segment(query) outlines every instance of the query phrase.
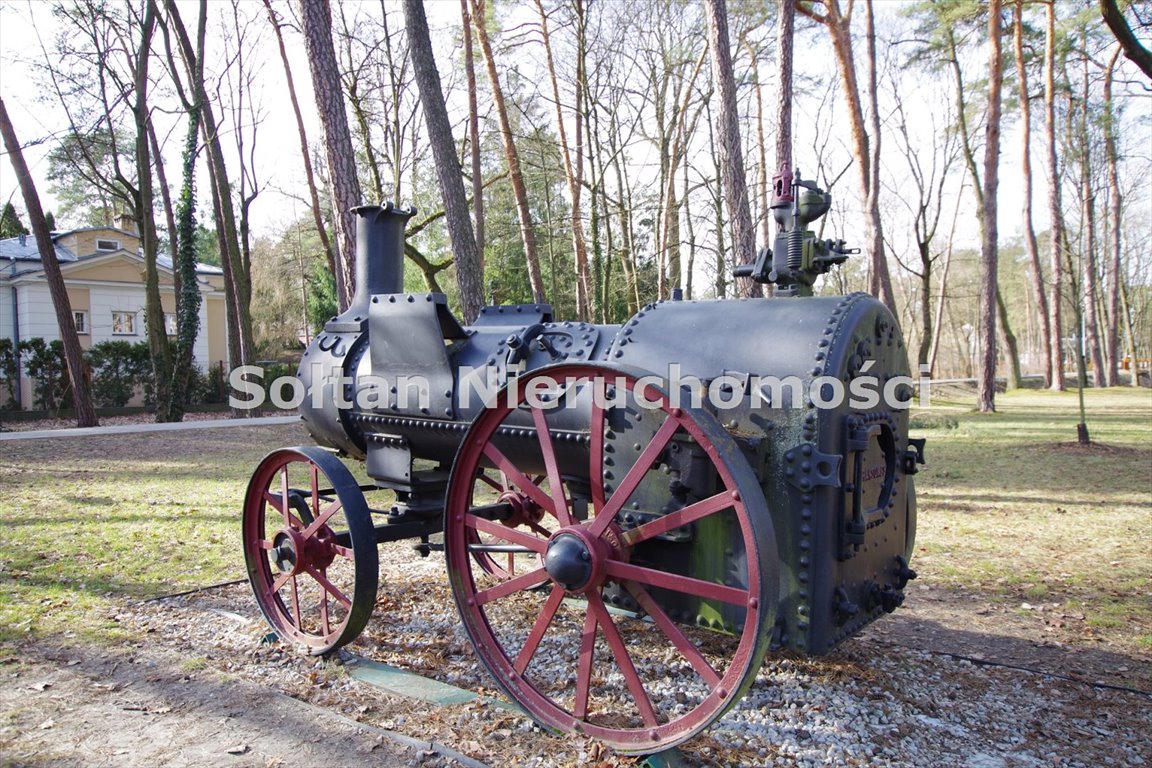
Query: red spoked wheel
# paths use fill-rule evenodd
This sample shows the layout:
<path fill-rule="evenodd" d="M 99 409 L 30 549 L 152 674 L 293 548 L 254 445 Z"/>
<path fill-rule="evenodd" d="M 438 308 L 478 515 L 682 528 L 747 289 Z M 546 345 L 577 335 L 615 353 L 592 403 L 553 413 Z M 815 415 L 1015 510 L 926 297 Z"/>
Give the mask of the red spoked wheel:
<path fill-rule="evenodd" d="M 250 583 L 263 615 L 280 636 L 302 646 L 313 655 L 325 654 L 355 639 L 370 619 L 378 586 L 378 556 L 372 519 L 363 492 L 347 468 L 332 454 L 315 446 L 275 450 L 262 460 L 250 481 L 245 499 L 242 528 L 244 552 Z"/>
<path fill-rule="evenodd" d="M 721 716 L 752 685 L 770 641 L 778 594 L 775 540 L 763 495 L 746 458 L 715 418 L 700 409 L 674 407 L 667 392 L 639 371 L 594 364 L 559 365 L 533 371 L 477 416 L 457 456 L 446 499 L 445 550 L 454 597 L 477 655 L 509 696 L 542 725 L 592 736 L 621 752 L 652 753 L 685 742 Z M 504 525 L 508 508 L 491 502 L 492 492 L 480 477 L 487 466 L 502 472 L 511 488 L 527 497 L 545 513 L 536 527 Z M 517 559 L 517 568 L 491 568 L 474 552 L 479 542 L 498 542 Z M 691 494 L 672 470 L 673 454 L 696 457 L 694 486 L 699 492 L 701 476 L 710 478 L 706 492 Z M 667 533 L 695 531 L 689 543 L 669 543 Z M 537 485 L 531 475 L 538 470 L 546 475 Z M 641 518 L 636 510 L 656 511 Z"/>

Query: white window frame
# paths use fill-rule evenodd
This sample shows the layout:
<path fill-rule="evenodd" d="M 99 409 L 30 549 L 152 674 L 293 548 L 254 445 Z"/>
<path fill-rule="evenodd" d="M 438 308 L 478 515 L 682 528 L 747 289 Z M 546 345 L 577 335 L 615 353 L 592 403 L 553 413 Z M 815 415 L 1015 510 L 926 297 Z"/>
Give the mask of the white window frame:
<path fill-rule="evenodd" d="M 115 252 L 121 250 L 122 245 L 120 241 L 116 239 L 102 238 L 98 238 L 96 241 L 96 250 L 99 252 Z M 110 245 L 113 247 L 105 247 Z"/>
<path fill-rule="evenodd" d="M 124 311 L 114 310 L 112 313 L 112 335 L 117 336 L 137 336 L 136 323 L 136 313 L 132 311 Z M 128 319 L 128 324 L 131 330 L 127 331 L 116 331 L 118 315 Z"/>
<path fill-rule="evenodd" d="M 87 310 L 73 310 L 74 319 L 74 324 L 78 335 L 89 335 L 89 321 L 88 323 L 89 313 Z"/>
<path fill-rule="evenodd" d="M 166 335 L 170 337 L 175 337 L 177 334 L 177 318 L 175 313 L 170 313 L 164 312 L 164 326 Z"/>

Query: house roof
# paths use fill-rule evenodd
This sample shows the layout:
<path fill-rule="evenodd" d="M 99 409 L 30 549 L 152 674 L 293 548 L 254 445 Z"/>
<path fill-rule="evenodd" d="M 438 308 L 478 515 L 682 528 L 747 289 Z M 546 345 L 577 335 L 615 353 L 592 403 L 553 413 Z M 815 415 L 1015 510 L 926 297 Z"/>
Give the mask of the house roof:
<path fill-rule="evenodd" d="M 0 240 L 0 275 L 10 278 L 40 270 L 40 254 L 35 238 L 31 236 L 22 236 Z M 52 237 L 57 259 L 61 264 L 84 261 L 109 255 L 107 251 L 80 257 L 58 242 L 60 238 L 77 232 L 94 231 L 111 231 L 135 237 L 132 233 L 112 227 L 96 227 L 52 233 Z M 221 267 L 197 262 L 196 271 L 202 275 L 223 275 Z M 173 271 L 173 263 L 171 257 L 159 255 L 157 259 L 158 266 L 169 271 Z M 126 253 L 139 258 L 139 254 L 124 249 L 114 253 Z"/>

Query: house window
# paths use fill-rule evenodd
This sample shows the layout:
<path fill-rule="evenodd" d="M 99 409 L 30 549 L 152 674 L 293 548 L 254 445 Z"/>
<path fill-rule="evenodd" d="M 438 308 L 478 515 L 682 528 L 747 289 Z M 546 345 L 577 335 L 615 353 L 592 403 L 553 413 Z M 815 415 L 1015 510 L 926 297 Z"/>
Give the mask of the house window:
<path fill-rule="evenodd" d="M 176 315 L 172 313 L 164 313 L 164 326 L 166 335 L 173 337 L 177 335 L 177 324 Z"/>
<path fill-rule="evenodd" d="M 136 335 L 135 324 L 135 312 L 130 312 L 114 311 L 112 314 L 112 331 L 114 335 Z"/>
<path fill-rule="evenodd" d="M 88 334 L 88 311 L 74 311 L 74 321 L 76 332 L 79 334 Z"/>
<path fill-rule="evenodd" d="M 105 239 L 97 239 L 96 246 L 97 251 L 104 252 L 114 252 L 120 250 L 121 245 L 119 240 Z"/>

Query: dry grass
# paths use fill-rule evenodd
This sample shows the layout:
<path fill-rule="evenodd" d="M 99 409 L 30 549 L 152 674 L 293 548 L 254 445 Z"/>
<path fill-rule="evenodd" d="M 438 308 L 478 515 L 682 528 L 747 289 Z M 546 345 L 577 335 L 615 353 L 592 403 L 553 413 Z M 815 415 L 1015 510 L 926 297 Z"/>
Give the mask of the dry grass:
<path fill-rule="evenodd" d="M 1088 392 L 1089 425 L 1099 445 L 1085 450 L 1075 446 L 1076 395 L 1024 391 L 998 397 L 999 414 L 977 415 L 966 398 L 937 399 L 920 436 L 928 437 L 928 466 L 917 478 L 920 503 L 919 544 L 914 565 L 927 583 L 976 591 L 1008 601 L 1060 603 L 1119 647 L 1152 651 L 1152 585 L 1150 579 L 1152 528 L 1152 391 L 1104 390 Z M 274 447 L 309 443 L 301 427 L 293 426 L 0 443 L 0 497 L 5 502 L 0 537 L 0 642 L 73 634 L 90 641 L 113 642 L 121 638 L 113 603 L 125 597 L 147 598 L 244 576 L 239 540 L 240 501 L 249 475 L 262 455 Z"/>
<path fill-rule="evenodd" d="M 955 418 L 956 428 L 920 429 L 915 434 L 928 438 L 928 466 L 917 479 L 920 522 L 915 566 L 927 581 L 1001 597 L 1007 601 L 1059 604 L 1069 612 L 1086 614 L 1087 623 L 1122 648 L 1152 651 L 1152 394 L 1149 390 L 1110 389 L 1087 392 L 1088 424 L 1094 444 L 1086 447 L 1076 445 L 1076 424 L 1079 420 L 1076 394 L 1024 391 L 997 396 L 998 414 L 972 413 L 972 401 L 962 397 L 933 403 L 930 416 Z"/>

